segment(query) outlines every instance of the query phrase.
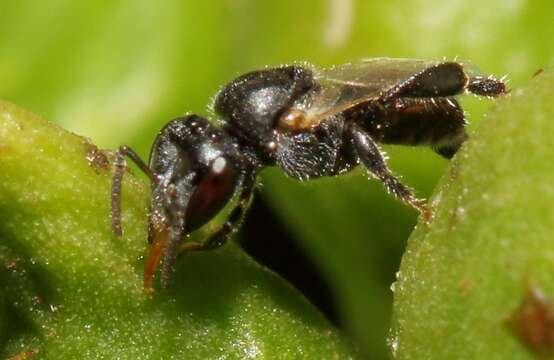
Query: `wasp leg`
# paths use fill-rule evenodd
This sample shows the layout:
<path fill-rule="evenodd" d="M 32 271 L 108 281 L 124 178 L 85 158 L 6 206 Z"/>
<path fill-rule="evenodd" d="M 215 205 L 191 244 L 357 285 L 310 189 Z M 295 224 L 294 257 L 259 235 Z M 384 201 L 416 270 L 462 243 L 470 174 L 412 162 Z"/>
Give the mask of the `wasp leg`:
<path fill-rule="evenodd" d="M 250 174 L 242 186 L 237 205 L 233 209 L 224 224 L 217 230 L 205 241 L 201 243 L 192 242 L 184 243 L 179 250 L 179 256 L 189 252 L 211 250 L 215 249 L 223 245 L 238 228 L 243 221 L 253 197 L 253 190 L 255 186 L 255 174 Z"/>
<path fill-rule="evenodd" d="M 161 259 L 161 254 L 163 251 L 163 264 L 161 272 L 161 282 L 163 287 L 167 288 L 172 274 L 177 257 L 189 252 L 213 250 L 223 245 L 242 222 L 252 198 L 255 181 L 255 177 L 253 174 L 248 176 L 246 182 L 242 185 L 242 189 L 239 198 L 238 203 L 231 212 L 226 222 L 205 241 L 201 243 L 193 242 L 186 242 L 179 247 L 178 245 L 184 237 L 180 229 L 184 229 L 184 224 L 177 222 L 169 228 L 169 239 L 167 243 L 161 244 L 161 248 L 156 247 L 152 247 L 153 251 L 149 257 L 152 261 L 151 265 L 147 266 L 148 271 L 145 272 L 145 289 L 150 290 L 154 271 Z"/>
<path fill-rule="evenodd" d="M 222 246 L 239 227 L 245 216 L 253 197 L 253 191 L 255 182 L 255 178 L 251 174 L 248 181 L 244 183 L 237 204 L 233 209 L 224 224 L 202 243 L 194 242 L 186 242 L 180 246 L 178 246 L 181 241 L 185 236 L 180 229 L 184 228 L 183 224 L 178 222 L 169 229 L 169 240 L 165 243 L 161 243 L 159 248 L 153 245 L 149 259 L 152 258 L 152 264 L 146 267 L 151 270 L 145 272 L 145 289 L 150 289 L 154 272 L 161 259 L 161 254 L 163 251 L 163 265 L 161 271 L 161 282 L 163 287 L 167 288 L 172 274 L 177 257 L 189 252 L 214 250 Z"/>
<path fill-rule="evenodd" d="M 132 160 L 139 168 L 144 173 L 149 177 L 152 182 L 158 181 L 156 177 L 152 171 L 132 149 L 125 145 L 119 147 L 116 153 L 114 162 L 115 168 L 112 179 L 111 200 L 111 215 L 112 229 L 117 236 L 122 236 L 121 217 L 121 191 L 123 175 L 126 167 L 125 156 Z"/>
<path fill-rule="evenodd" d="M 387 166 L 384 155 L 381 151 L 376 142 L 357 124 L 352 124 L 351 130 L 350 134 L 353 148 L 358 157 L 361 162 L 368 170 L 372 174 L 383 183 L 387 191 L 392 194 L 406 204 L 418 210 L 426 222 L 429 222 L 431 218 L 431 211 L 427 206 L 424 199 L 419 199 L 413 194 L 412 190 L 405 185 L 396 177 L 392 173 Z"/>

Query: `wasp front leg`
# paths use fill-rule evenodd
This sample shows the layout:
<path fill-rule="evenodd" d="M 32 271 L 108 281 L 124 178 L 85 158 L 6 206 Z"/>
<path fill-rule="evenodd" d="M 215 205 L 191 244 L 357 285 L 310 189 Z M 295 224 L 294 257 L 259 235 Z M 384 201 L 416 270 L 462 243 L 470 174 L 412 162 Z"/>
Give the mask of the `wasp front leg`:
<path fill-rule="evenodd" d="M 194 242 L 187 242 L 182 245 L 179 250 L 179 255 L 183 255 L 189 252 L 202 251 L 217 249 L 224 244 L 229 238 L 239 227 L 243 221 L 253 197 L 253 192 L 255 185 L 255 174 L 247 175 L 247 180 L 241 185 L 242 189 L 237 203 L 230 213 L 224 224 L 211 235 L 202 243 Z"/>
<path fill-rule="evenodd" d="M 167 287 L 174 269 L 174 265 L 178 257 L 190 252 L 207 251 L 217 249 L 226 243 L 230 237 L 238 228 L 242 222 L 252 200 L 255 183 L 255 175 L 252 173 L 247 176 L 245 181 L 241 183 L 237 186 L 242 188 L 237 204 L 231 211 L 228 217 L 221 227 L 211 235 L 203 242 L 188 242 L 184 241 L 187 234 L 184 230 L 186 228 L 183 217 L 174 218 L 169 226 L 158 235 L 156 240 L 152 242 L 145 273 L 145 288 L 150 289 L 152 285 L 152 281 L 154 273 L 163 257 L 163 263 L 161 271 L 161 281 L 163 286 Z M 173 214 L 180 214 L 177 211 Z"/>

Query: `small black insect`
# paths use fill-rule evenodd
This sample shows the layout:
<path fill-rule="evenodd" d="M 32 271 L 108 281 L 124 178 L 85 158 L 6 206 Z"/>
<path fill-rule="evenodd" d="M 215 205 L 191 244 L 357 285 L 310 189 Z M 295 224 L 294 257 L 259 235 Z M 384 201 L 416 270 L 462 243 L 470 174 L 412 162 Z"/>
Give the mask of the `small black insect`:
<path fill-rule="evenodd" d="M 151 179 L 152 189 L 149 228 L 150 249 L 145 268 L 145 287 L 149 289 L 158 264 L 163 261 L 161 281 L 166 286 L 178 255 L 188 252 L 219 248 L 240 224 L 251 199 L 257 173 L 266 166 L 279 166 L 287 175 L 300 180 L 342 174 L 361 163 L 373 175 L 382 182 L 388 191 L 429 218 L 430 212 L 424 201 L 415 197 L 412 191 L 395 177 L 387 167 L 384 155 L 377 144 L 428 145 L 444 158 L 452 158 L 466 138 L 464 113 L 455 97 L 466 92 L 494 98 L 507 92 L 504 82 L 491 77 L 483 77 L 466 69 L 462 63 L 405 59 L 375 58 L 323 70 L 295 65 L 250 72 L 231 81 L 215 96 L 214 109 L 218 118 L 215 124 L 198 115 L 189 115 L 170 121 L 159 133 L 152 147 L 148 166 L 129 147 L 121 146 L 117 153 L 112 192 L 112 225 L 116 234 L 122 235 L 120 217 L 121 183 L 125 165 L 124 156 L 129 157 Z M 202 243 L 184 241 L 187 235 L 209 221 L 233 198 L 236 193 L 238 198 L 225 223 Z"/>

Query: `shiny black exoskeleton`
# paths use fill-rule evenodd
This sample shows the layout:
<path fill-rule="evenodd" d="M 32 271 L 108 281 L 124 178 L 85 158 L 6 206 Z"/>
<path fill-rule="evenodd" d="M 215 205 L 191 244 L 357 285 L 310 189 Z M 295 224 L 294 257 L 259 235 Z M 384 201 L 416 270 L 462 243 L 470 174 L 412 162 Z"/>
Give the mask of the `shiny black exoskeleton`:
<path fill-rule="evenodd" d="M 215 98 L 214 110 L 218 117 L 215 123 L 196 115 L 189 115 L 172 120 L 161 130 L 152 148 L 148 166 L 130 149 L 122 145 L 117 154 L 112 193 L 112 223 L 115 232 L 121 236 L 120 213 L 121 181 L 125 164 L 123 156 L 131 158 L 151 180 L 152 190 L 149 230 L 150 251 L 145 268 L 145 287 L 150 288 L 154 272 L 162 260 L 162 283 L 167 284 L 177 256 L 185 252 L 219 248 L 239 225 L 250 202 L 257 173 L 266 166 L 278 166 L 290 176 L 300 180 L 341 174 L 360 164 L 384 184 L 388 191 L 429 218 L 430 213 L 423 201 L 416 198 L 410 189 L 399 181 L 387 167 L 383 153 L 377 144 L 428 145 L 445 158 L 452 158 L 466 138 L 464 113 L 454 97 L 465 92 L 494 98 L 507 92 L 504 83 L 491 77 L 483 77 L 468 70 L 460 62 L 439 62 L 404 59 L 377 58 L 320 71 L 308 66 L 287 66 L 251 72 L 237 78 L 224 87 Z M 212 219 L 236 195 L 236 203 L 222 227 L 202 243 L 184 242 L 187 235 Z"/>

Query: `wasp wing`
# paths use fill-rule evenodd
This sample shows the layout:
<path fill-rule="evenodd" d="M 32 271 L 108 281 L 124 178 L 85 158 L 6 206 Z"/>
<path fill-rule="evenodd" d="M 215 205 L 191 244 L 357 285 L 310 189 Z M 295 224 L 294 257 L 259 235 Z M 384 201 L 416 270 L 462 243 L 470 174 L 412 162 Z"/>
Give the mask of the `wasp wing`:
<path fill-rule="evenodd" d="M 319 72 L 316 76 L 320 81 L 351 86 L 360 89 L 365 89 L 365 93 L 370 93 L 376 95 L 406 80 L 415 75 L 445 62 L 413 59 L 381 58 L 367 58 L 354 63 L 350 63 L 338 66 Z"/>
<path fill-rule="evenodd" d="M 313 127 L 332 115 L 342 112 L 358 104 L 378 99 L 398 87 L 400 91 L 406 91 L 403 95 L 418 96 L 452 96 L 463 90 L 467 83 L 467 77 L 461 63 L 453 62 L 421 60 L 414 59 L 372 58 L 353 63 L 346 64 L 313 73 L 319 86 L 305 99 L 295 104 L 292 109 L 302 111 L 307 118 L 307 122 Z M 411 84 L 410 79 L 418 79 Z M 407 86 L 401 90 L 400 86 Z"/>

